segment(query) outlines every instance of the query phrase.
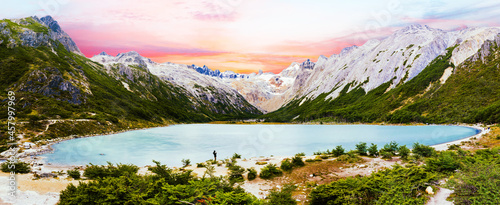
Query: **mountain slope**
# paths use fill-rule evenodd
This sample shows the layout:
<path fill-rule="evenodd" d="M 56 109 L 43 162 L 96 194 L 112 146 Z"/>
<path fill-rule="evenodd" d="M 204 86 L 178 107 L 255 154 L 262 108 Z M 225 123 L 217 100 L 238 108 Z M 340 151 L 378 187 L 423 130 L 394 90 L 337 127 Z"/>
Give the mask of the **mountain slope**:
<path fill-rule="evenodd" d="M 474 123 L 478 122 L 489 123 L 495 123 L 500 122 L 500 81 L 498 68 L 500 51 L 497 45 L 500 40 L 498 34 L 491 40 L 486 40 L 477 53 L 471 56 L 462 63 L 455 67 L 453 63 L 453 57 L 462 44 L 458 44 L 452 47 L 448 48 L 446 52 L 435 59 L 421 72 L 417 76 L 405 83 L 401 83 L 393 89 L 389 88 L 394 84 L 396 77 L 372 90 L 365 92 L 361 85 L 349 84 L 340 91 L 338 97 L 334 99 L 329 99 L 330 92 L 321 94 L 312 100 L 303 97 L 290 103 L 277 111 L 266 116 L 267 120 L 276 121 L 288 121 L 292 120 L 303 121 L 315 120 L 320 121 L 355 122 L 383 122 L 402 123 L 413 122 L 444 123 L 463 122 Z"/>
<path fill-rule="evenodd" d="M 60 28 L 52 18 L 46 17 L 39 19 L 35 17 L 16 20 L 0 20 L 0 40 L 0 83 L 2 91 L 11 90 L 16 92 L 19 107 L 16 113 L 17 117 L 24 118 L 34 115 L 50 118 L 91 118 L 110 123 L 118 123 L 132 121 L 140 121 L 162 123 L 166 121 L 189 122 L 195 121 L 199 122 L 252 116 L 259 111 L 249 104 L 248 111 L 244 109 L 236 110 L 220 108 L 225 104 L 215 104 L 216 108 L 205 106 L 195 99 L 182 88 L 171 83 L 167 82 L 139 67 L 114 67 L 110 68 L 94 62 L 80 55 L 78 49 L 73 47 L 73 42 Z M 2 92 L 0 100 L 5 100 L 7 92 Z M 7 118 L 6 113 L 2 113 L 0 118 Z"/>
<path fill-rule="evenodd" d="M 218 114 L 224 115 L 234 113 L 239 113 L 243 116 L 250 114 L 262 114 L 259 110 L 247 102 L 238 92 L 215 77 L 209 75 L 201 74 L 194 69 L 197 67 L 170 63 L 158 63 L 154 62 L 150 59 L 141 56 L 136 52 L 133 51 L 125 53 L 120 53 L 115 57 L 102 53 L 91 58 L 94 61 L 104 64 L 105 70 L 110 71 L 118 69 L 120 73 L 130 76 L 129 68 L 141 69 L 154 75 L 166 82 L 174 85 L 182 89 L 185 94 L 190 97 L 192 102 L 195 106 L 194 109 L 198 110 L 202 108 Z M 127 82 L 133 80 L 129 78 Z"/>

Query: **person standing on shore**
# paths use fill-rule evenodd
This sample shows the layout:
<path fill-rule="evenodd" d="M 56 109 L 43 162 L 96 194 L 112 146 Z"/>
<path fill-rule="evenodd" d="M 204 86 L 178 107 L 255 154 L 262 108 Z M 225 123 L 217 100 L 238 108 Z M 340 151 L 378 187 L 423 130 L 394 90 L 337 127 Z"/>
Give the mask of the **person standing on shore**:
<path fill-rule="evenodd" d="M 217 154 L 216 150 L 213 151 L 214 159 L 216 162 L 217 160 L 216 157 L 217 159 Z"/>

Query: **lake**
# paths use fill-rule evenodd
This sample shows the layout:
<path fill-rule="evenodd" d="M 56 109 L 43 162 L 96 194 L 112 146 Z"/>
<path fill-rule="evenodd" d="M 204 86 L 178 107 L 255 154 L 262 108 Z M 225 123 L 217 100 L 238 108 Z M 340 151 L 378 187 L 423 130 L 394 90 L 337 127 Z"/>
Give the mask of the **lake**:
<path fill-rule="evenodd" d="M 468 137 L 480 133 L 476 129 L 457 126 L 395 126 L 361 125 L 267 125 L 260 124 L 252 125 L 210 124 L 183 124 L 164 127 L 132 131 L 122 133 L 85 138 L 72 139 L 53 145 L 54 152 L 43 155 L 48 163 L 64 165 L 106 164 L 107 161 L 114 163 L 130 163 L 140 166 L 153 164 L 152 160 L 157 160 L 169 166 L 181 166 L 181 159 L 190 159 L 193 164 L 213 158 L 212 151 L 217 150 L 219 159 L 229 158 L 235 153 L 241 154 L 243 158 L 266 156 L 291 156 L 302 151 L 311 156 L 316 151 L 331 149 L 338 145 L 342 145 L 347 150 L 354 149 L 356 144 L 360 142 L 375 143 L 381 148 L 384 144 L 395 141 L 401 145 L 406 145 L 410 148 L 416 142 L 428 145 L 440 144 Z"/>

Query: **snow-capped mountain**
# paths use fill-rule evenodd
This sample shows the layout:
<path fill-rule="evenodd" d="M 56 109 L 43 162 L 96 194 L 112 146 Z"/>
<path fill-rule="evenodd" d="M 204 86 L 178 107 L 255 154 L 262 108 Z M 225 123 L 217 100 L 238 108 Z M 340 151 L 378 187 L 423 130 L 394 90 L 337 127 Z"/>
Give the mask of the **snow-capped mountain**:
<path fill-rule="evenodd" d="M 116 56 L 111 56 L 104 52 L 92 57 L 91 60 L 105 65 L 106 69 L 111 69 L 116 65 L 120 65 L 121 72 L 127 73 L 131 69 L 126 69 L 130 66 L 137 66 L 141 68 L 146 69 L 152 74 L 157 76 L 161 79 L 167 81 L 184 89 L 191 95 L 195 97 L 196 99 L 195 103 L 209 103 L 214 105 L 219 104 L 238 109 L 248 109 L 248 104 L 244 98 L 234 89 L 222 81 L 221 77 L 227 77 L 243 76 L 238 74 L 238 75 L 230 76 L 228 72 L 220 73 L 215 77 L 209 72 L 202 74 L 197 70 L 198 67 L 193 65 L 191 66 L 180 64 L 168 63 L 157 63 L 148 58 L 142 56 L 134 50 L 126 53 L 121 53 Z M 221 114 L 226 111 L 221 110 Z"/>
<path fill-rule="evenodd" d="M 322 93 L 330 93 L 327 98 L 335 98 L 346 85 L 350 84 L 349 91 L 359 85 L 366 91 L 370 91 L 384 83 L 392 81 L 392 89 L 401 82 L 406 82 L 418 75 L 429 63 L 448 48 L 452 46 L 459 46 L 453 51 L 452 62 L 456 66 L 468 57 L 476 53 L 485 40 L 490 40 L 500 32 L 500 28 L 469 28 L 458 31 L 445 31 L 420 25 L 412 25 L 396 32 L 387 38 L 380 40 L 370 40 L 360 47 L 354 46 L 343 49 L 340 54 L 335 54 L 327 58 L 320 56 L 311 74 L 304 73 L 307 79 L 303 82 L 298 81 L 293 85 L 298 91 L 296 97 L 306 96 L 311 99 L 315 98 Z"/>
<path fill-rule="evenodd" d="M 292 100 L 302 98 L 313 99 L 323 93 L 329 93 L 327 98 L 334 99 L 349 84 L 348 92 L 358 86 L 367 92 L 391 80 L 391 89 L 414 78 L 434 59 L 439 55 L 444 53 L 447 48 L 455 46 L 451 60 L 454 65 L 459 64 L 478 51 L 484 41 L 493 39 L 496 34 L 500 33 L 500 29 L 495 27 L 479 28 L 468 28 L 457 31 L 445 31 L 416 24 L 401 29 L 385 39 L 368 41 L 362 46 L 353 46 L 345 48 L 339 53 L 329 57 L 319 56 L 316 63 L 310 60 L 300 63 L 295 62 L 278 74 L 261 72 L 249 74 L 240 74 L 229 71 L 212 70 L 206 66 L 185 65 L 170 63 L 157 63 L 141 56 L 136 52 L 131 52 L 119 54 L 115 57 L 102 53 L 91 59 L 106 64 L 120 63 L 126 65 L 139 65 L 148 68 L 152 73 L 181 86 L 197 96 L 201 94 L 196 86 L 211 87 L 231 95 L 240 94 L 251 104 L 266 112 L 270 112 L 278 109 Z"/>

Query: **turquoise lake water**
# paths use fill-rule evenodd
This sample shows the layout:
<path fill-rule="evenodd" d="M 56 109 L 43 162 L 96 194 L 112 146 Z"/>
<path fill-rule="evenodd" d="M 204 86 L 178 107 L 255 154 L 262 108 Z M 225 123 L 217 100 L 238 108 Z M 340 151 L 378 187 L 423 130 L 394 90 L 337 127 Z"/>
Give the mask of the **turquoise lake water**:
<path fill-rule="evenodd" d="M 54 152 L 43 155 L 48 163 L 64 165 L 106 164 L 107 161 L 114 163 L 130 163 L 141 166 L 153 164 L 152 160 L 157 160 L 169 166 L 180 166 L 182 159 L 190 159 L 193 164 L 213 158 L 212 151 L 217 150 L 219 159 L 230 157 L 235 153 L 241 154 L 243 158 L 266 156 L 291 156 L 302 151 L 311 156 L 316 151 L 331 149 L 338 145 L 342 145 L 346 150 L 353 149 L 358 142 L 376 143 L 380 148 L 391 141 L 395 141 L 401 145 L 406 145 L 410 147 L 416 142 L 428 145 L 435 145 L 460 139 L 477 134 L 478 130 L 472 128 L 455 126 L 389 126 L 367 125 L 241 125 L 219 124 L 187 124 L 133 131 L 116 134 L 69 140 L 53 145 Z"/>

